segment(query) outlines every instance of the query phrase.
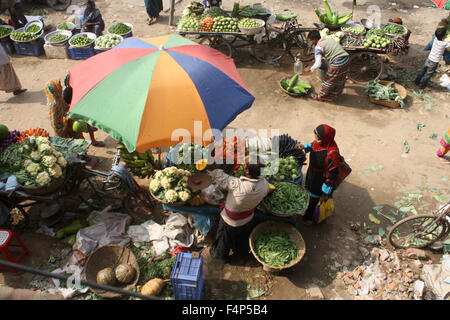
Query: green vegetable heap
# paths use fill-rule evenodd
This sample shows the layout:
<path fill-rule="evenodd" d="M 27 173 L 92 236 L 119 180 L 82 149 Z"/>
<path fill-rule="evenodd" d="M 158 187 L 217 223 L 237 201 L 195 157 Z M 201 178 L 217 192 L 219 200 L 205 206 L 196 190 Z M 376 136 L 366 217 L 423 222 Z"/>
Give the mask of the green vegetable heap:
<path fill-rule="evenodd" d="M 259 14 L 266 14 L 267 12 L 267 10 L 266 9 L 254 8 L 251 6 L 247 5 L 239 10 L 238 13 L 239 16 L 244 17 L 250 18 L 255 17 Z"/>
<path fill-rule="evenodd" d="M 26 32 L 35 33 L 39 32 L 42 29 L 37 25 L 31 25 L 26 31 Z"/>
<path fill-rule="evenodd" d="M 388 37 L 384 36 L 381 36 L 373 35 L 367 37 L 364 43 L 364 47 L 369 48 L 367 47 L 380 48 L 384 48 L 388 47 L 391 42 L 391 41 Z"/>
<path fill-rule="evenodd" d="M 283 231 L 275 231 L 268 233 L 259 233 L 255 238 L 254 246 L 256 255 L 265 263 L 271 266 L 280 267 L 288 265 L 298 257 L 298 249 L 296 243 L 288 233 Z"/>
<path fill-rule="evenodd" d="M 121 40 L 118 35 L 108 34 L 98 37 L 96 43 L 99 47 L 104 48 L 111 48 L 117 45 L 121 42 Z"/>
<path fill-rule="evenodd" d="M 389 86 L 385 86 L 381 84 L 376 80 L 371 80 L 367 85 L 365 90 L 368 94 L 369 96 L 374 98 L 378 100 L 393 100 L 399 102 L 401 108 L 405 107 L 404 106 L 404 102 L 402 98 L 399 94 L 397 89 L 391 85 L 393 84 L 392 82 Z"/>
<path fill-rule="evenodd" d="M 37 38 L 38 36 L 32 33 L 28 32 L 14 32 L 11 34 L 11 38 L 14 40 L 19 41 L 30 41 Z"/>
<path fill-rule="evenodd" d="M 324 7 L 325 11 L 325 14 L 321 13 L 319 9 L 315 8 L 314 10 L 316 14 L 321 22 L 327 25 L 338 26 L 340 26 L 346 23 L 351 19 L 352 15 L 352 13 L 351 13 L 340 15 L 336 12 L 333 12 L 331 8 L 326 0 L 323 0 Z"/>
<path fill-rule="evenodd" d="M 132 28 L 127 25 L 123 23 L 118 23 L 109 29 L 109 32 L 115 34 L 122 35 L 126 34 L 130 32 Z"/>
<path fill-rule="evenodd" d="M 380 27 L 381 31 L 388 34 L 397 35 L 403 35 L 405 32 L 405 30 L 403 26 L 396 24 L 387 24 Z"/>
<path fill-rule="evenodd" d="M 226 17 L 217 17 L 215 18 L 214 19 L 214 24 L 212 30 L 212 32 L 238 32 L 240 31 L 238 27 L 238 21 L 236 18 Z"/>
<path fill-rule="evenodd" d="M 12 29 L 8 28 L 0 27 L 0 37 L 3 37 L 9 35 L 12 31 Z"/>
<path fill-rule="evenodd" d="M 346 27 L 341 27 L 341 29 L 343 32 L 347 32 L 355 34 L 363 34 L 365 31 L 364 27 L 360 28 Z"/>
<path fill-rule="evenodd" d="M 224 16 L 222 17 L 229 17 L 228 13 L 222 9 L 218 7 L 213 7 L 210 9 L 202 14 L 200 20 L 202 20 L 207 17 L 212 17 L 212 18 Z"/>
<path fill-rule="evenodd" d="M 70 28 L 69 24 L 66 22 L 64 22 L 60 24 L 57 28 L 57 29 L 62 30 L 69 30 Z"/>
<path fill-rule="evenodd" d="M 53 36 L 49 39 L 49 42 L 55 43 L 63 41 L 69 38 L 69 36 L 62 34 L 58 34 Z"/>
<path fill-rule="evenodd" d="M 65 158 L 67 158 L 73 154 L 80 156 L 85 156 L 89 145 L 87 141 L 83 139 L 65 138 L 60 137 L 56 135 L 52 137 L 51 136 L 50 140 L 53 147 L 58 151 L 62 153 Z"/>
<path fill-rule="evenodd" d="M 272 179 L 278 181 L 282 181 L 289 178 L 295 180 L 299 178 L 299 165 L 295 157 L 291 156 L 285 158 L 277 159 L 273 162 L 268 162 L 265 169 L 270 173 L 271 168 L 278 167 L 278 172 L 271 175 L 264 176 L 268 179 Z"/>
<path fill-rule="evenodd" d="M 159 199 L 167 203 L 186 202 L 191 198 L 191 191 L 187 184 L 188 178 L 192 175 L 189 171 L 181 169 L 174 167 L 169 167 L 155 173 L 151 181 L 149 187 L 151 192 Z"/>
<path fill-rule="evenodd" d="M 177 26 L 179 31 L 189 31 L 193 32 L 198 31 L 199 27 L 199 20 L 194 16 L 184 16 L 178 21 Z"/>
<path fill-rule="evenodd" d="M 92 44 L 94 41 L 95 40 L 88 37 L 81 36 L 79 37 L 73 37 L 69 40 L 69 44 L 75 46 L 86 46 Z"/>
<path fill-rule="evenodd" d="M 127 168 L 129 168 L 132 173 L 137 176 L 141 178 L 146 178 L 151 176 L 154 172 L 154 158 L 151 150 L 150 149 L 145 152 L 141 153 L 135 151 L 130 153 L 123 144 L 119 144 L 117 148 L 120 150 L 120 155 L 121 159 L 125 162 Z"/>
<path fill-rule="evenodd" d="M 251 28 L 255 27 L 259 27 L 261 24 L 257 21 L 253 19 L 248 18 L 244 18 L 240 20 L 238 24 L 239 27 Z"/>
<path fill-rule="evenodd" d="M 268 209 L 274 212 L 288 214 L 298 212 L 306 208 L 308 204 L 308 195 L 306 191 L 301 187 L 293 183 L 287 182 L 274 182 L 275 190 L 271 193 L 264 199 L 264 203 L 267 208 Z"/>
<path fill-rule="evenodd" d="M 67 166 L 67 162 L 62 154 L 53 147 L 47 137 L 41 137 L 29 136 L 23 143 L 11 145 L 0 155 L 0 166 L 8 167 L 10 173 L 12 173 L 17 177 L 17 181 L 22 185 L 32 188 L 49 186 L 54 180 L 62 177 L 64 168 Z"/>

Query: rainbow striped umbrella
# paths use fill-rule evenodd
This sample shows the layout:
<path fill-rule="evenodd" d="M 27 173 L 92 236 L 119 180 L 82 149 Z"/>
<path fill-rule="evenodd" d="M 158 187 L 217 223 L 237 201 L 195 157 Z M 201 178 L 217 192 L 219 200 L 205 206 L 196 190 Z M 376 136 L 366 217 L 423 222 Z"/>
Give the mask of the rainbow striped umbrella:
<path fill-rule="evenodd" d="M 175 145 L 182 139 L 172 140 L 172 134 L 177 128 L 189 133 L 193 140 L 195 136 L 204 135 L 208 129 L 222 130 L 242 112 L 252 105 L 254 98 L 245 85 L 232 59 L 213 49 L 203 46 L 177 35 L 167 35 L 148 39 L 126 38 L 113 49 L 91 57 L 70 70 L 70 83 L 73 89 L 70 117 L 75 120 L 82 120 L 106 132 L 116 139 L 123 142 L 130 151 L 135 150 L 142 152 L 153 147 Z M 195 121 L 200 121 L 202 130 L 194 129 Z M 204 144 L 211 142 L 203 140 Z"/>

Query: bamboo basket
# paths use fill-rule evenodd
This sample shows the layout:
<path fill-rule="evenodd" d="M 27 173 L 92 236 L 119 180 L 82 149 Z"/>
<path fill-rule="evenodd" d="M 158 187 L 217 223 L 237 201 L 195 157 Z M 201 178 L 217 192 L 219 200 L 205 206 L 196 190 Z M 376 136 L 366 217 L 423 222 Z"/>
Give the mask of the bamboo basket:
<path fill-rule="evenodd" d="M 379 83 L 386 86 L 390 84 L 394 84 L 394 87 L 397 89 L 399 94 L 402 98 L 404 101 L 406 98 L 408 93 L 406 89 L 401 85 L 400 84 L 389 81 L 380 80 Z M 398 102 L 394 100 L 378 100 L 372 97 L 369 97 L 371 102 L 375 104 L 383 105 L 392 108 L 399 108 L 400 106 L 399 102 Z"/>
<path fill-rule="evenodd" d="M 20 185 L 20 188 L 24 191 L 32 195 L 38 196 L 52 193 L 59 189 L 64 183 L 65 181 L 66 172 L 66 168 L 64 168 L 62 176 L 59 178 L 54 180 L 49 186 L 33 188 Z"/>
<path fill-rule="evenodd" d="M 149 191 L 152 197 L 157 201 L 163 204 L 165 204 L 169 206 L 182 206 L 187 204 L 188 202 L 178 202 L 172 203 L 166 202 L 160 199 L 155 195 L 153 193 L 149 187 Z M 189 201 L 191 199 L 187 200 Z"/>
<path fill-rule="evenodd" d="M 136 271 L 135 279 L 129 284 L 125 284 L 117 282 L 114 286 L 124 290 L 129 290 L 137 284 L 140 274 L 140 270 L 135 256 L 131 250 L 121 245 L 106 245 L 97 249 L 88 257 L 85 268 L 86 280 L 92 282 L 96 283 L 97 279 L 97 273 L 101 270 L 108 267 L 115 269 L 116 266 L 123 263 L 129 263 Z M 112 292 L 91 288 L 98 296 L 109 298 L 119 297 L 122 295 L 116 292 Z"/>
<path fill-rule="evenodd" d="M 251 251 L 257 261 L 263 265 L 264 271 L 271 272 L 278 272 L 282 270 L 290 268 L 297 264 L 301 261 L 304 256 L 306 252 L 306 247 L 305 242 L 299 231 L 291 225 L 287 223 L 271 221 L 267 221 L 261 223 L 255 227 L 250 235 L 249 239 L 249 243 Z M 278 267 L 269 265 L 263 262 L 258 256 L 255 251 L 254 246 L 254 242 L 258 234 L 262 232 L 267 233 L 274 231 L 283 231 L 288 233 L 296 243 L 298 251 L 298 257 L 293 261 L 289 264 L 284 266 Z"/>

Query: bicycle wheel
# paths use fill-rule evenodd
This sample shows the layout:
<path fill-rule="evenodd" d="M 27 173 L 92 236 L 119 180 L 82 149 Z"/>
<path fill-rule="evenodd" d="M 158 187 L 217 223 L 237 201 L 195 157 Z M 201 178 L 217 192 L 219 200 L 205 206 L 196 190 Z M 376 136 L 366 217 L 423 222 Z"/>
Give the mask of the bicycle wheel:
<path fill-rule="evenodd" d="M 200 45 L 205 45 L 210 47 L 230 57 L 232 57 L 232 49 L 230 44 L 225 40 L 221 37 L 203 37 L 199 42 Z"/>
<path fill-rule="evenodd" d="M 350 56 L 348 78 L 355 82 L 361 83 L 365 83 L 371 80 L 376 80 L 380 78 L 384 70 L 384 66 L 383 62 L 381 58 L 378 54 L 369 52 L 360 52 Z"/>
<path fill-rule="evenodd" d="M 286 44 L 277 38 L 261 42 L 260 44 L 256 43 L 250 48 L 252 56 L 254 56 L 258 61 L 269 64 L 277 64 L 283 57 L 286 53 Z"/>
<path fill-rule="evenodd" d="M 305 32 L 301 32 L 296 35 L 294 39 L 295 43 L 289 50 L 292 57 L 299 57 L 302 62 L 308 62 L 313 60 L 314 58 L 314 52 L 315 46 L 308 40 L 306 35 Z"/>
<path fill-rule="evenodd" d="M 128 214 L 133 217 L 136 223 L 141 223 L 149 219 L 149 217 L 152 213 L 151 208 L 154 207 L 153 203 L 154 203 L 148 191 L 140 188 L 133 193 L 130 193 L 124 200 L 124 207 Z"/>
<path fill-rule="evenodd" d="M 408 217 L 400 221 L 393 226 L 388 235 L 388 240 L 391 245 L 397 248 L 403 249 L 412 248 L 423 248 L 438 240 L 447 234 L 449 230 L 448 221 L 440 219 L 434 215 L 418 215 L 414 216 Z"/>

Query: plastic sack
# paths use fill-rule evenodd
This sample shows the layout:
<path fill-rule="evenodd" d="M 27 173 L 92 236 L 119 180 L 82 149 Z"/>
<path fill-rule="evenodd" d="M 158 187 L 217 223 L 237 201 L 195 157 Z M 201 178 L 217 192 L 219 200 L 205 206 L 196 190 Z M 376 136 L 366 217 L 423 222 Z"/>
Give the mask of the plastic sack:
<path fill-rule="evenodd" d="M 440 85 L 443 87 L 448 88 L 446 89 L 450 90 L 450 78 L 447 74 L 443 74 L 440 78 Z"/>
<path fill-rule="evenodd" d="M 216 187 L 213 183 L 206 188 L 202 189 L 201 193 L 206 202 L 211 205 L 220 205 L 223 201 L 225 197 L 225 195 L 218 189 Z"/>

